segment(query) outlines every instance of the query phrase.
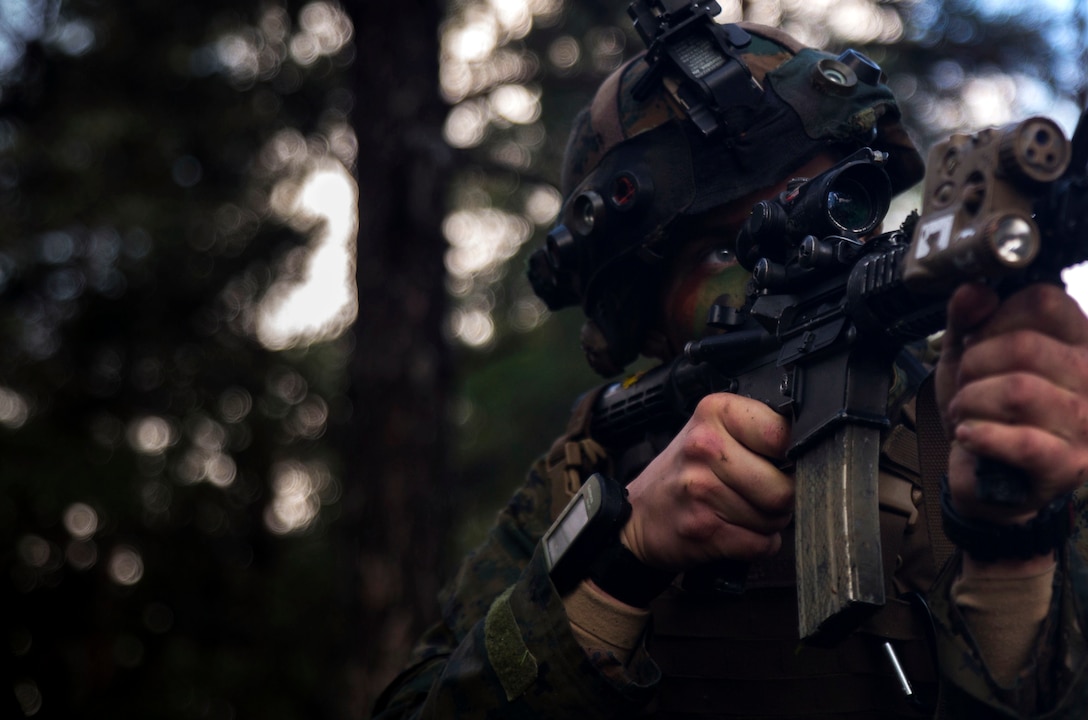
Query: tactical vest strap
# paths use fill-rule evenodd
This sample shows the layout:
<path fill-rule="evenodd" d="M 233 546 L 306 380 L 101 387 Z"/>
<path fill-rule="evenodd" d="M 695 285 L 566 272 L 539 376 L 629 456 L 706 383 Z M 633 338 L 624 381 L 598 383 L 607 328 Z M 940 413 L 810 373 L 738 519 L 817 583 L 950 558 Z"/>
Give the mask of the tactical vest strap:
<path fill-rule="evenodd" d="M 924 624 L 925 620 L 908 601 L 896 599 L 889 599 L 883 608 L 865 621 L 859 630 L 864 633 L 888 640 L 908 641 L 913 640 L 928 639 L 928 630 Z"/>
<path fill-rule="evenodd" d="M 897 469 L 905 472 L 909 477 L 914 478 L 920 476 L 920 465 L 918 441 L 916 433 L 905 424 L 898 424 L 893 428 L 884 441 L 881 449 L 883 462 L 890 463 Z"/>
<path fill-rule="evenodd" d="M 911 526 L 915 525 L 919 515 L 917 504 L 921 494 L 918 487 L 910 477 L 890 472 L 886 469 L 882 469 L 878 489 L 879 504 L 882 510 L 893 512 L 905 518 L 906 525 Z M 911 432 L 911 439 L 914 439 Z"/>
<path fill-rule="evenodd" d="M 947 468 L 950 445 L 941 422 L 936 399 L 934 374 L 930 373 L 920 388 L 916 400 L 917 418 L 918 450 L 923 484 L 925 509 L 930 542 L 936 568 L 940 568 L 956 548 L 945 535 L 941 526 L 940 497 L 940 480 Z"/>
<path fill-rule="evenodd" d="M 577 402 L 564 434 L 554 442 L 546 457 L 546 471 L 552 490 L 552 521 L 556 519 L 568 502 L 578 491 L 585 479 L 595 472 L 611 473 L 609 458 L 601 445 L 588 436 L 592 409 L 597 399 L 606 386 L 603 385 L 584 394 Z"/>

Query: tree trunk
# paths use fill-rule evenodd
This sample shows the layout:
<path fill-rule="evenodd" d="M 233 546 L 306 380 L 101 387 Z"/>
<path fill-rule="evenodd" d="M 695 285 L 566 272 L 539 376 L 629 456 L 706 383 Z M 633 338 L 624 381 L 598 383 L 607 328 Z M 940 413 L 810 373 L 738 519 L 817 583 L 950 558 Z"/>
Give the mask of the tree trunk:
<path fill-rule="evenodd" d="M 440 135 L 445 112 L 438 85 L 438 26 L 444 7 L 438 0 L 413 0 L 397 3 L 350 3 L 356 36 L 354 127 L 358 140 L 359 230 L 356 274 L 360 309 L 354 330 L 356 346 L 351 369 L 353 414 L 344 446 L 346 469 L 343 524 L 352 541 L 354 584 L 351 600 L 357 622 L 349 635 L 354 717 L 367 714 L 377 695 L 402 667 L 413 640 L 434 617 L 444 558 L 440 550 L 449 526 L 446 418 L 451 375 L 451 356 L 443 330 L 447 307 L 444 262 L 445 242 L 441 233 L 450 154 Z"/>

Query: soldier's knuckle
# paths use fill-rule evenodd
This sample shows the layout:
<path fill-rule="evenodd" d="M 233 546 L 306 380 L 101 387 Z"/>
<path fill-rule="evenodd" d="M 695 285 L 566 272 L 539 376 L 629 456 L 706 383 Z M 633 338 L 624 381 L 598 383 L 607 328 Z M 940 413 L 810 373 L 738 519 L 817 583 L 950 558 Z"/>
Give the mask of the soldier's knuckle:
<path fill-rule="evenodd" d="M 1011 442 L 1015 455 L 1020 459 L 1020 463 L 1028 467 L 1040 467 L 1054 463 L 1056 458 L 1052 456 L 1053 448 L 1047 443 L 1042 442 L 1038 433 L 1021 432 L 1017 434 Z"/>
<path fill-rule="evenodd" d="M 681 514 L 677 520 L 676 529 L 677 534 L 686 541 L 700 543 L 713 536 L 717 523 L 717 518 L 712 513 L 701 507 L 693 507 L 688 512 Z"/>
<path fill-rule="evenodd" d="M 695 418 L 704 421 L 719 415 L 727 401 L 725 394 L 716 394 L 712 393 L 705 396 L 698 401 L 694 414 Z"/>
<path fill-rule="evenodd" d="M 690 501 L 697 501 L 705 500 L 709 493 L 706 480 L 702 475 L 690 475 L 682 478 L 682 486 L 685 500 Z"/>
<path fill-rule="evenodd" d="M 1006 342 L 1005 352 L 1011 360 L 1014 367 L 1032 367 L 1038 358 L 1039 354 L 1039 337 L 1034 331 L 1018 331 L 1020 332 L 1009 333 Z"/>
<path fill-rule="evenodd" d="M 704 424 L 697 424 L 690 427 L 681 440 L 681 451 L 686 458 L 695 462 L 706 463 L 721 455 L 722 446 L 720 435 L 712 428 Z"/>
<path fill-rule="evenodd" d="M 1039 396 L 1038 382 L 1032 376 L 1022 373 L 1017 373 L 1006 377 L 1002 403 L 1007 413 L 1011 415 L 1011 419 L 1015 419 L 1032 406 Z"/>

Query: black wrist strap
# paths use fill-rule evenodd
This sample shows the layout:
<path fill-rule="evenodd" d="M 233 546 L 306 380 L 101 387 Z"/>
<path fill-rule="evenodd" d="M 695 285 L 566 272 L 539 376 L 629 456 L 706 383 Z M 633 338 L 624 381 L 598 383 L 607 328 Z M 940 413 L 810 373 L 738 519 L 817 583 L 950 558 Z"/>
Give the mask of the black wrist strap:
<path fill-rule="evenodd" d="M 952 505 L 947 475 L 941 479 L 940 503 L 943 529 L 947 538 L 975 559 L 984 562 L 1006 559 L 1026 559 L 1047 553 L 1061 547 L 1069 536 L 1072 526 L 1072 497 L 1068 495 L 1056 499 L 1044 508 L 1028 523 L 1013 525 L 999 524 L 961 516 Z"/>
<path fill-rule="evenodd" d="M 670 585 L 677 573 L 650 567 L 638 559 L 628 548 L 618 542 L 602 550 L 592 562 L 588 576 L 599 588 L 614 598 L 634 607 L 645 608 Z"/>

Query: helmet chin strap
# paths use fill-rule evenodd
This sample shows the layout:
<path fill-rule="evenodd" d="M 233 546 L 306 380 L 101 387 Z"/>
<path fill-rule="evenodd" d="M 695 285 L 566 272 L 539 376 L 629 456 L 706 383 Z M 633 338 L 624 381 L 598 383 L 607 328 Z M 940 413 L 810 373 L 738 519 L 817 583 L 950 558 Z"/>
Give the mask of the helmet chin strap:
<path fill-rule="evenodd" d="M 644 334 L 640 352 L 644 357 L 653 358 L 667 362 L 678 356 L 682 350 L 673 347 L 668 335 L 655 326 L 646 330 Z"/>

